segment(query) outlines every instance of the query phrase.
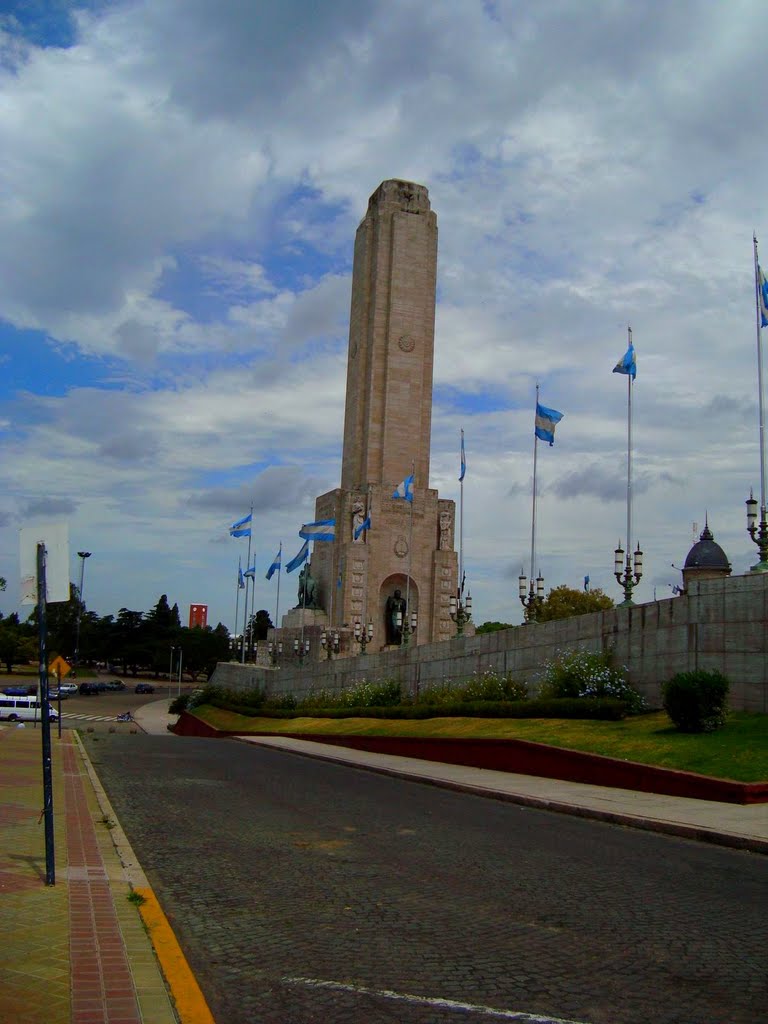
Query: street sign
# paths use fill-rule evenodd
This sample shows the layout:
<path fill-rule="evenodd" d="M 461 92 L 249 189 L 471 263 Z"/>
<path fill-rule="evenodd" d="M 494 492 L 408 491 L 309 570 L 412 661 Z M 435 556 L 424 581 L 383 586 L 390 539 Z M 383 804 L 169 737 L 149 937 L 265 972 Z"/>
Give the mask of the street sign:
<path fill-rule="evenodd" d="M 59 679 L 65 678 L 71 671 L 71 667 L 67 661 L 61 656 L 57 656 L 48 666 L 49 673 L 54 674 Z"/>

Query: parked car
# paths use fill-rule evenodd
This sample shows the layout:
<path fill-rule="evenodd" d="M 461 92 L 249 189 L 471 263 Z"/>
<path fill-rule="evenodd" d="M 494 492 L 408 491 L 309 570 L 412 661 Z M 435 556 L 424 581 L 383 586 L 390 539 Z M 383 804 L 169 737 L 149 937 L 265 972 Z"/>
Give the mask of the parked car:
<path fill-rule="evenodd" d="M 135 687 L 135 694 L 151 694 L 155 692 L 155 687 L 150 684 L 146 683 L 138 683 Z"/>
<path fill-rule="evenodd" d="M 99 695 L 100 691 L 97 684 L 89 682 L 80 683 L 79 690 L 80 695 Z"/>
<path fill-rule="evenodd" d="M 61 683 L 58 688 L 62 695 L 72 695 L 78 693 L 78 684 L 74 683 Z"/>
<path fill-rule="evenodd" d="M 108 691 L 122 691 L 126 689 L 125 685 L 122 681 L 118 679 L 114 679 L 106 682 L 104 688 Z"/>
<path fill-rule="evenodd" d="M 8 696 L 30 696 L 30 687 L 25 685 L 26 686 L 8 686 L 2 689 L 2 693 Z M 35 693 L 35 688 L 31 687 L 31 692 Z"/>
<path fill-rule="evenodd" d="M 53 689 L 49 688 L 49 698 L 52 700 L 61 700 L 68 699 L 69 695 L 68 693 L 59 688 L 54 687 Z"/>

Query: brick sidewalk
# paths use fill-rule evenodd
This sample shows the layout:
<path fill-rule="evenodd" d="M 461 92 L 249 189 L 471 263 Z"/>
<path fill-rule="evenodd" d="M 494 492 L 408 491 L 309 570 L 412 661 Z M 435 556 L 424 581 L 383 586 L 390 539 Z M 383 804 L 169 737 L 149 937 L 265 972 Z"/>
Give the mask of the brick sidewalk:
<path fill-rule="evenodd" d="M 3 936 L 0 964 L 0 1021 L 16 1024 L 173 1024 L 177 1021 L 138 911 L 128 900 L 130 888 L 109 833 L 72 732 L 52 737 L 55 859 L 56 885 L 46 887 L 40 728 L 4 726 L 0 728 L 0 932 Z"/>

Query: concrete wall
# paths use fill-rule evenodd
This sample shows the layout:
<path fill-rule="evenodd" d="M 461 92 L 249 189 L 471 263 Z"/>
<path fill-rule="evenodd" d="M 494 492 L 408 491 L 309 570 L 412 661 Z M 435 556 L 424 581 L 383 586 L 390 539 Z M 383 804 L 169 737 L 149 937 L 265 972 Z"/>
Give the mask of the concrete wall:
<path fill-rule="evenodd" d="M 720 670 L 731 680 L 731 707 L 768 713 L 767 655 L 768 573 L 694 582 L 686 595 L 628 608 L 621 608 L 544 624 L 520 626 L 489 634 L 309 665 L 301 669 L 266 669 L 229 663 L 219 663 L 212 682 L 232 688 L 266 687 L 269 693 L 292 693 L 298 696 L 317 689 L 340 690 L 366 680 L 397 679 L 414 694 L 426 686 L 452 680 L 457 682 L 490 667 L 526 682 L 534 692 L 544 665 L 560 652 L 577 648 L 614 651 L 617 663 L 627 666 L 630 682 L 655 706 L 661 706 L 660 685 L 677 672 L 695 669 Z"/>

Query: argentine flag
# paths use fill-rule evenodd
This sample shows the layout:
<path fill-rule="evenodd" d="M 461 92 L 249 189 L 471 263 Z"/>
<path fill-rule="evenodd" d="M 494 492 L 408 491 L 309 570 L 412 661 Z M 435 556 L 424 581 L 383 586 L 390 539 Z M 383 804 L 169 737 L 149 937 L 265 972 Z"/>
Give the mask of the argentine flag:
<path fill-rule="evenodd" d="M 330 520 L 318 521 L 308 524 L 304 524 L 299 531 L 299 536 L 308 540 L 321 541 L 335 541 L 335 518 Z"/>
<path fill-rule="evenodd" d="M 464 439 L 464 432 L 462 428 L 461 433 L 460 465 L 460 471 L 459 482 L 463 482 L 465 476 L 466 470 L 465 444 Z"/>
<path fill-rule="evenodd" d="M 395 489 L 391 497 L 403 499 L 409 502 L 413 502 L 413 496 L 414 474 L 411 474 L 402 481 Z"/>
<path fill-rule="evenodd" d="M 281 565 L 281 557 L 282 549 L 281 544 L 278 552 L 268 570 L 266 574 L 266 579 L 270 580 L 275 572 L 280 569 Z"/>
<path fill-rule="evenodd" d="M 255 565 L 245 571 L 243 574 L 244 577 L 250 579 L 255 580 Z"/>
<path fill-rule="evenodd" d="M 362 523 L 354 529 L 353 535 L 353 539 L 357 540 L 363 532 L 371 528 L 371 518 L 369 513 Z"/>
<path fill-rule="evenodd" d="M 290 573 L 296 569 L 300 565 L 308 559 L 309 542 L 307 539 L 304 543 L 302 547 L 295 557 L 286 565 L 286 572 Z"/>
<path fill-rule="evenodd" d="M 556 425 L 562 418 L 563 414 L 553 409 L 543 406 L 537 402 L 536 407 L 535 430 L 535 436 L 540 439 L 548 442 L 551 447 L 554 443 L 554 433 Z"/>
<path fill-rule="evenodd" d="M 230 528 L 230 535 L 233 537 L 251 537 L 251 528 L 252 514 L 250 511 L 246 516 L 234 523 Z"/>
<path fill-rule="evenodd" d="M 631 375 L 633 382 L 636 378 L 636 358 L 633 344 L 630 344 L 625 354 L 619 361 L 614 368 L 612 372 L 628 375 Z"/>
<path fill-rule="evenodd" d="M 758 265 L 758 291 L 761 321 L 761 327 L 768 326 L 768 282 L 762 269 Z"/>

